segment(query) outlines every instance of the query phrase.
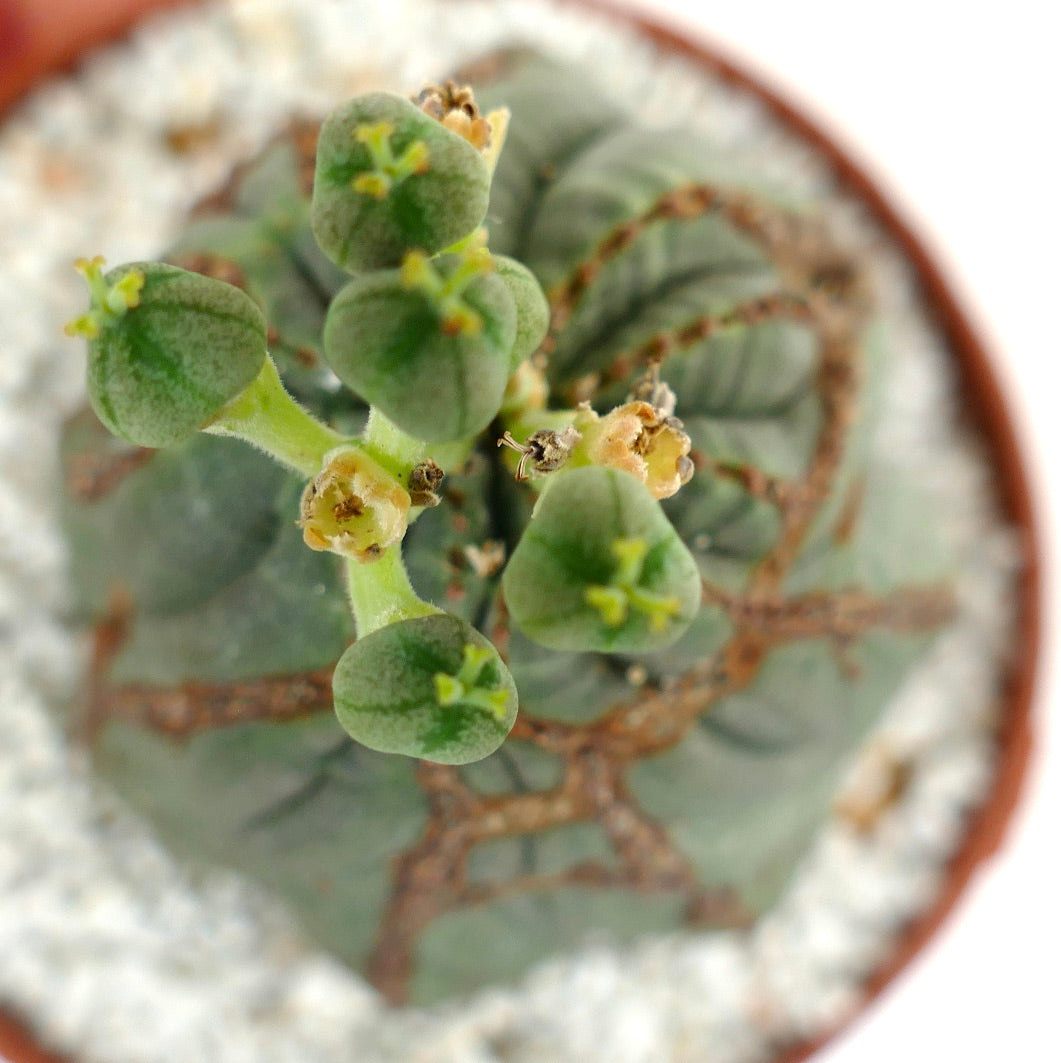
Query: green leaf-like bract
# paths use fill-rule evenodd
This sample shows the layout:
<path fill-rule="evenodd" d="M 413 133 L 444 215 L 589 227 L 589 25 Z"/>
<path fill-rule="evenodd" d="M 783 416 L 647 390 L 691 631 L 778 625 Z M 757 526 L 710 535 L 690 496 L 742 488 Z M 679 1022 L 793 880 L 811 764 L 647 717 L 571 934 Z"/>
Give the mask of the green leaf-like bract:
<path fill-rule="evenodd" d="M 518 703 L 514 682 L 492 644 L 466 622 L 450 615 L 437 615 L 399 622 L 380 628 L 351 645 L 337 664 L 332 680 L 336 714 L 343 727 L 357 742 L 382 752 L 403 754 L 446 764 L 463 764 L 485 758 L 501 745 L 515 721 Z M 489 651 L 490 659 L 479 676 L 477 687 L 488 692 L 504 691 L 502 711 L 498 712 L 464 701 L 441 705 L 435 683 L 438 675 L 455 676 L 461 671 L 468 644 Z"/>
<path fill-rule="evenodd" d="M 433 443 L 462 438 L 484 429 L 497 413 L 509 373 L 512 346 L 516 336 L 516 310 L 507 285 L 497 276 L 486 274 L 475 278 L 464 290 L 461 300 L 481 318 L 481 328 L 475 333 L 448 330 L 438 308 L 424 291 L 403 286 L 400 271 L 385 271 L 354 279 L 337 295 L 328 312 L 324 332 L 325 356 L 338 377 L 407 433 Z M 456 256 L 443 256 L 432 264 L 444 277 L 459 266 Z"/>
<path fill-rule="evenodd" d="M 132 271 L 143 273 L 145 280 L 137 305 L 104 325 L 89 343 L 88 387 L 93 409 L 108 428 L 118 436 L 145 447 L 165 447 L 187 439 L 210 422 L 227 403 L 241 393 L 257 377 L 266 353 L 266 324 L 260 309 L 245 293 L 229 284 L 172 266 L 156 263 L 131 263 L 110 271 L 103 280 L 110 286 Z"/>
<path fill-rule="evenodd" d="M 493 261 L 496 274 L 504 283 L 512 296 L 516 312 L 516 334 L 510 357 L 510 370 L 514 371 L 523 360 L 535 352 L 547 333 L 550 317 L 549 305 L 540 285 L 532 272 L 520 262 L 505 256 L 494 256 Z"/>
<path fill-rule="evenodd" d="M 487 165 L 479 151 L 404 98 L 386 93 L 375 93 L 354 99 L 333 111 L 320 130 L 312 208 L 312 227 L 319 246 L 338 265 L 352 272 L 396 266 L 407 251 L 416 248 L 433 255 L 471 233 L 482 223 L 488 205 L 490 178 Z M 357 177 L 374 172 L 369 149 L 354 137 L 358 128 L 386 122 L 394 128 L 389 148 L 397 157 L 418 140 L 427 147 L 427 170 L 396 182 L 382 198 L 353 189 Z"/>
<path fill-rule="evenodd" d="M 629 473 L 610 468 L 587 467 L 560 474 L 547 488 L 505 571 L 503 585 L 506 603 L 514 621 L 534 640 L 550 648 L 579 651 L 644 652 L 662 648 L 676 641 L 696 616 L 702 594 L 696 563 L 644 485 Z M 610 623 L 587 598 L 587 590 L 611 584 L 618 564 L 612 546 L 622 540 L 641 540 L 647 548 L 637 587 L 653 597 L 674 601 L 674 613 L 657 630 L 646 613 L 632 605 L 621 622 Z"/>

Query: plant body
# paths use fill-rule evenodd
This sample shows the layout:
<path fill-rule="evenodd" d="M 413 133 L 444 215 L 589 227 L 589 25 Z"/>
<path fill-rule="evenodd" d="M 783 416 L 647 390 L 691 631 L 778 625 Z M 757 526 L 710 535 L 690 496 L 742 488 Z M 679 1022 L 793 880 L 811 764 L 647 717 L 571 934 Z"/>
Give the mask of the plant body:
<path fill-rule="evenodd" d="M 917 521 L 918 491 L 870 454 L 875 392 L 886 365 L 863 267 L 817 215 L 736 183 L 729 163 L 687 134 L 644 130 L 572 72 L 531 60 L 492 91 L 500 107 L 482 114 L 468 91 L 446 84 L 413 100 L 378 93 L 344 104 L 317 130 L 297 129 L 233 182 L 223 206 L 195 218 L 166 263 L 84 264 L 92 305 L 70 328 L 89 339 L 92 405 L 122 443 L 79 421 L 67 439 L 79 599 L 98 623 L 93 692 L 83 724 L 106 771 L 188 850 L 236 860 L 291 898 L 315 933 L 358 963 L 393 1000 L 513 975 L 588 923 L 625 935 L 675 925 L 745 925 L 775 897 L 827 810 L 838 772 L 951 608 L 946 554 Z M 461 959 L 459 942 L 494 925 L 520 929 L 496 956 Z M 298 847 L 302 865 L 278 866 L 277 846 Z M 192 811 L 213 794 L 213 815 Z"/>

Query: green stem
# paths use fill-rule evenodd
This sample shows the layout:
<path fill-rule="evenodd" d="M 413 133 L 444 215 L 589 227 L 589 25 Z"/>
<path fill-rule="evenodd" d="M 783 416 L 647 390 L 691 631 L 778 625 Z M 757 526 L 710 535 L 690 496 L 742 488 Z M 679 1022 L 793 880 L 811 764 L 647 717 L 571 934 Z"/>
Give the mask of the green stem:
<path fill-rule="evenodd" d="M 475 441 L 475 437 L 441 444 L 430 444 L 409 435 L 384 416 L 377 408 L 373 407 L 370 412 L 367 424 L 359 439 L 361 447 L 382 466 L 405 483 L 412 468 L 427 457 L 431 457 L 447 472 L 460 466 L 467 460 Z"/>
<path fill-rule="evenodd" d="M 400 478 L 407 476 L 410 469 L 426 457 L 427 444 L 409 435 L 395 425 L 376 408 L 371 407 L 367 423 L 360 437 L 360 442 L 364 450 L 385 468 Z"/>
<path fill-rule="evenodd" d="M 348 560 L 347 567 L 348 592 L 359 639 L 376 630 L 394 622 L 439 614 L 443 611 L 417 597 L 410 583 L 401 555 L 400 544 L 385 550 L 378 559 L 370 563 Z"/>
<path fill-rule="evenodd" d="M 577 411 L 568 409 L 534 409 L 519 412 L 512 416 L 504 416 L 503 421 L 504 427 L 511 432 L 512 436 L 519 441 L 523 441 L 536 431 L 543 430 L 561 431 L 573 423 Z"/>
<path fill-rule="evenodd" d="M 368 563 L 351 559 L 346 562 L 348 593 L 359 639 L 391 623 L 443 613 L 440 609 L 420 599 L 412 587 L 403 562 L 400 543 L 385 549 L 379 558 Z M 430 455 L 444 469 L 455 469 L 467 461 L 475 438 L 439 445 L 432 445 L 408 435 L 374 407 L 357 445 L 402 484 L 407 483 L 411 469 Z M 413 522 L 422 510 L 414 508 L 409 515 L 409 523 Z"/>
<path fill-rule="evenodd" d="M 215 419 L 204 430 L 213 434 L 240 438 L 260 448 L 280 462 L 311 478 L 320 471 L 325 454 L 343 442 L 343 437 L 311 416 L 286 393 L 273 360 L 267 354 L 262 369 L 258 376 L 243 392 L 224 407 Z"/>

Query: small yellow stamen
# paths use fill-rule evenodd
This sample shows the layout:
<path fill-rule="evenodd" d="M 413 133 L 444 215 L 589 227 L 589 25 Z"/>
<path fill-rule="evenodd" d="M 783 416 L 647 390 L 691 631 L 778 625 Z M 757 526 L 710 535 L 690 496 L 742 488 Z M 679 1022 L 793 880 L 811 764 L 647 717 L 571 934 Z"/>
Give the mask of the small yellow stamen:
<path fill-rule="evenodd" d="M 458 266 L 447 276 L 443 276 L 424 252 L 414 250 L 407 253 L 401 265 L 400 276 L 402 285 L 409 290 L 418 290 L 426 294 L 435 307 L 442 321 L 443 329 L 448 334 L 478 335 L 483 327 L 482 315 L 464 300 L 464 293 L 473 280 L 493 270 L 493 261 L 488 248 L 477 243 L 458 253 Z"/>
<path fill-rule="evenodd" d="M 602 620 L 607 627 L 618 627 L 625 623 L 632 608 L 646 616 L 651 630 L 657 634 L 665 630 L 670 621 L 680 613 L 681 604 L 677 596 L 660 596 L 639 586 L 649 545 L 643 538 L 618 538 L 612 542 L 611 549 L 619 564 L 607 585 L 590 585 L 584 592 L 585 601 L 600 613 Z"/>
<path fill-rule="evenodd" d="M 586 589 L 585 596 L 586 602 L 599 612 L 604 623 L 610 627 L 617 627 L 624 623 L 627 617 L 629 609 L 629 601 L 627 596 L 621 589 L 599 585 L 592 585 Z"/>
<path fill-rule="evenodd" d="M 391 141 L 395 131 L 393 124 L 384 121 L 377 123 L 365 123 L 356 127 L 352 134 L 355 140 L 367 148 L 370 158 L 371 169 L 354 177 L 351 184 L 354 191 L 381 200 L 387 196 L 393 187 L 410 177 L 426 173 L 430 165 L 430 154 L 427 144 L 421 140 L 411 141 L 399 156 L 395 156 Z"/>
<path fill-rule="evenodd" d="M 67 323 L 64 328 L 65 335 L 93 339 L 97 337 L 102 329 L 120 318 L 129 310 L 139 305 L 141 292 L 145 282 L 144 274 L 138 270 L 130 270 L 110 286 L 106 282 L 103 272 L 105 261 L 101 255 L 90 259 L 80 258 L 75 261 L 74 267 L 86 280 L 90 295 L 90 310 Z"/>
<path fill-rule="evenodd" d="M 503 687 L 492 689 L 480 686 L 483 671 L 494 658 L 494 654 L 486 647 L 468 643 L 463 648 L 463 662 L 456 676 L 440 672 L 433 676 L 438 705 L 445 707 L 463 703 L 484 709 L 500 720 L 505 716 L 508 699 L 507 691 Z"/>

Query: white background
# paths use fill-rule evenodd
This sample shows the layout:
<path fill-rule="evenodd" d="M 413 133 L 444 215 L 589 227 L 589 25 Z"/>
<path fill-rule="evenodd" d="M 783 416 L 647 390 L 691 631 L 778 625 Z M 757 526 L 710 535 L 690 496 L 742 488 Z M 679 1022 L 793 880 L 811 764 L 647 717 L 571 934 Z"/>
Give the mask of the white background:
<path fill-rule="evenodd" d="M 1056 568 L 1061 481 L 1055 469 L 1061 456 L 1061 275 L 1057 253 L 1061 237 L 1061 183 L 1059 42 L 1055 0 L 870 0 L 638 0 L 636 8 L 717 44 L 790 95 L 845 143 L 879 180 L 929 244 L 996 355 L 1003 382 L 1024 422 L 1025 449 L 1038 487 L 1050 570 Z M 815 1059 L 815 1063 L 1032 1063 L 1061 1062 L 1061 962 L 1061 859 L 1061 731 L 1058 727 L 1057 634 L 1048 630 L 1037 718 L 1038 746 L 1026 796 L 1000 857 L 977 876 L 942 932 L 867 1015 Z M 1049 605 L 1058 601 L 1058 582 L 1050 571 Z"/>

